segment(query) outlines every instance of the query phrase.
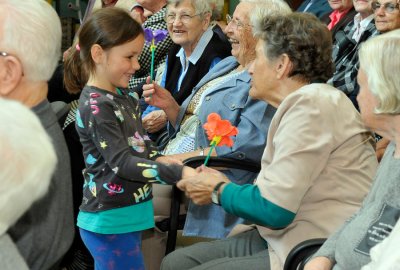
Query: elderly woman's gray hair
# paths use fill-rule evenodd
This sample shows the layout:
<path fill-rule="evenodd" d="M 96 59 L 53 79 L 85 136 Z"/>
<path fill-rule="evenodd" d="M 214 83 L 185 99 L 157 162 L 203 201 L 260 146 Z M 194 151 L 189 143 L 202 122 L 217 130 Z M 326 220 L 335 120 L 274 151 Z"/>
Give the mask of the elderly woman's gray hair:
<path fill-rule="evenodd" d="M 253 21 L 253 29 L 255 36 L 265 41 L 264 44 L 264 51 L 268 60 L 273 60 L 284 54 L 288 56 L 292 64 L 292 68 L 290 72 L 289 77 L 295 76 L 303 81 L 312 82 L 325 82 L 332 76 L 334 68 L 331 55 L 332 53 L 332 43 L 331 34 L 325 25 L 320 22 L 318 18 L 311 14 L 294 12 L 285 16 L 272 16 L 262 17 L 257 20 Z"/>
<path fill-rule="evenodd" d="M 398 73 L 400 69 L 400 30 L 394 30 L 373 38 L 363 43 L 359 51 L 360 67 L 365 73 L 368 79 L 368 85 L 371 92 L 377 99 L 379 104 L 375 109 L 375 113 L 400 114 L 400 77 Z"/>
<path fill-rule="evenodd" d="M 212 3 L 208 0 L 189 0 L 189 1 L 192 5 L 194 8 L 196 12 L 196 14 L 199 14 L 202 19 L 205 14 L 211 14 L 212 12 L 211 5 Z M 168 0 L 167 3 L 167 5 L 172 5 L 176 7 L 180 5 L 185 0 Z"/>

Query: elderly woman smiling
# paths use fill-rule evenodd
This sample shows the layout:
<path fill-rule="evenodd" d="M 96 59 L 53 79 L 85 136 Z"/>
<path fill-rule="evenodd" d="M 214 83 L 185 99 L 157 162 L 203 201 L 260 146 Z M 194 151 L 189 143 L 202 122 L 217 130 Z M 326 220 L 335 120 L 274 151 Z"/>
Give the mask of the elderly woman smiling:
<path fill-rule="evenodd" d="M 281 0 L 242 0 L 236 8 L 233 17 L 229 19 L 225 31 L 232 45 L 232 57 L 228 57 L 219 63 L 201 80 L 181 106 L 175 101 L 170 93 L 164 90 L 156 84 L 144 85 L 144 95 L 147 101 L 163 109 L 166 113 L 170 122 L 169 129 L 171 139 L 165 148 L 164 154 L 176 154 L 175 157 L 183 159 L 209 152 L 208 146 L 210 143 L 202 127 L 210 113 L 215 112 L 238 128 L 239 133 L 235 138 L 233 147 L 219 147 L 213 151 L 213 155 L 260 163 L 263 149 L 265 145 L 267 131 L 275 109 L 263 102 L 249 98 L 250 76 L 247 69 L 255 57 L 255 47 L 257 39 L 253 35 L 250 24 L 250 14 L 261 17 L 274 13 L 283 15 L 291 12 L 289 6 Z M 224 238 L 237 223 L 242 223 L 243 219 L 228 214 L 220 207 L 216 205 L 198 206 L 190 203 L 184 231 L 184 235 L 214 238 Z M 257 177 L 255 173 L 236 170 L 225 170 L 224 173 L 234 182 L 238 184 L 250 183 Z M 258 13 L 254 13 L 254 9 L 258 6 Z"/>
<path fill-rule="evenodd" d="M 166 257 L 163 262 L 163 269 L 281 269 L 288 253 L 299 242 L 312 238 L 327 237 L 358 209 L 370 186 L 377 164 L 374 153 L 372 135 L 365 129 L 357 112 L 348 98 L 340 91 L 326 84 L 310 83 L 319 80 L 324 81 L 332 75 L 333 68 L 331 56 L 331 36 L 329 30 L 314 16 L 309 14 L 293 13 L 288 15 L 269 17 L 253 22 L 256 35 L 260 38 L 256 47 L 256 58 L 249 70 L 252 80 L 251 96 L 278 107 L 270 126 L 266 146 L 261 163 L 262 167 L 254 185 L 248 184 L 240 186 L 231 182 L 220 172 L 204 167 L 196 177 L 181 180 L 177 185 L 186 192 L 195 203 L 205 204 L 210 203 L 212 197 L 228 212 L 250 220 L 259 225 L 235 236 L 223 240 L 199 244 L 177 250 Z"/>
<path fill-rule="evenodd" d="M 167 11 L 165 19 L 168 31 L 172 40 L 175 44 L 170 48 L 167 59 L 165 69 L 162 75 L 161 86 L 167 88 L 179 105 L 181 104 L 191 92 L 193 88 L 200 80 L 213 66 L 226 57 L 230 55 L 231 46 L 222 32 L 220 27 L 211 23 L 211 7 L 208 0 L 169 0 L 167 6 Z M 152 106 L 148 106 L 143 113 L 143 125 L 148 132 L 153 133 L 161 129 L 166 125 L 167 119 L 164 112 Z"/>

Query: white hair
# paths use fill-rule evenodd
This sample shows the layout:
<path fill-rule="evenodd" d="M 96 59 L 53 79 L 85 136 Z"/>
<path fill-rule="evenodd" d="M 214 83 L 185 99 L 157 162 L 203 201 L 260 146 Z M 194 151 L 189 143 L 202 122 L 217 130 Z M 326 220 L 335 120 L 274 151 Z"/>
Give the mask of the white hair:
<path fill-rule="evenodd" d="M 9 53 L 14 55 L 21 61 L 26 78 L 31 81 L 48 81 L 51 77 L 57 65 L 61 55 L 61 42 L 62 36 L 61 23 L 57 14 L 50 4 L 43 0 L 0 0 L 0 15 L 3 21 L 3 27 L 0 31 L 3 36 L 0 42 L 1 49 Z"/>
<path fill-rule="evenodd" d="M 189 0 L 189 1 L 194 8 L 196 12 L 202 16 L 204 16 L 204 14 L 209 13 L 211 14 L 212 10 L 211 8 L 211 4 L 210 0 Z M 168 7 L 170 5 L 177 6 L 181 4 L 184 0 L 168 0 L 167 3 Z"/>
<path fill-rule="evenodd" d="M 51 177 L 55 169 L 57 161 L 57 157 L 50 138 L 44 129 L 37 116 L 29 109 L 17 101 L 8 100 L 0 98 L 0 203 L 0 236 L 16 222 L 21 215 L 30 207 L 33 202 L 44 195 L 48 189 Z"/>
<path fill-rule="evenodd" d="M 397 74 L 400 67 L 400 29 L 398 30 L 393 30 L 368 40 L 362 44 L 359 51 L 360 67 L 365 73 L 368 79 L 368 85 L 371 92 L 377 99 L 379 103 L 375 109 L 375 113 L 380 114 L 400 114 L 400 76 Z"/>
<path fill-rule="evenodd" d="M 256 7 L 252 12 L 250 16 L 250 20 L 252 25 L 255 26 L 260 24 L 258 23 L 262 21 L 266 18 L 270 16 L 283 16 L 292 13 L 292 11 L 288 4 L 285 1 L 281 0 L 241 0 L 241 2 L 249 3 L 253 3 L 257 6 Z"/>

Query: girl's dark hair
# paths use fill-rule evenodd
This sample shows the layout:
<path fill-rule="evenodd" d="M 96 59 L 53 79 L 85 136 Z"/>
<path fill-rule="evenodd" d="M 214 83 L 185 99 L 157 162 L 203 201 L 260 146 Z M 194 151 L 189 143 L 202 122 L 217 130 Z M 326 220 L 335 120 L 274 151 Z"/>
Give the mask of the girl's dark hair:
<path fill-rule="evenodd" d="M 92 13 L 90 18 L 82 26 L 79 35 L 79 42 L 78 46 L 72 46 L 69 53 L 64 62 L 64 81 L 66 89 L 71 93 L 79 93 L 87 82 L 89 77 L 95 70 L 95 64 L 91 56 L 91 47 L 95 44 L 100 45 L 104 51 L 133 40 L 144 33 L 140 24 L 133 19 L 125 10 L 114 7 L 100 9 Z"/>

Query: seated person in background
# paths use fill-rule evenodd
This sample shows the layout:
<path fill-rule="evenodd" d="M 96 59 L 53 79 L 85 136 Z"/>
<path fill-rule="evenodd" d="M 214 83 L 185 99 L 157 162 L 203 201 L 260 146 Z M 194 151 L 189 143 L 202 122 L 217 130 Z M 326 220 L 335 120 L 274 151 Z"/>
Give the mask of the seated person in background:
<path fill-rule="evenodd" d="M 357 69 L 359 65 L 358 52 L 361 43 L 374 36 L 379 34 L 375 26 L 374 17 L 370 2 L 362 0 L 353 0 L 354 7 L 357 13 L 354 18 L 343 30 L 336 33 L 333 49 L 333 59 L 335 66 L 335 71 L 332 78 L 327 82 L 345 93 L 350 98 L 357 109 L 358 109 L 356 98 L 359 89 L 356 78 L 357 74 Z"/>
<path fill-rule="evenodd" d="M 49 184 L 57 162 L 57 157 L 49 136 L 47 134 L 36 115 L 26 107 L 17 102 L 0 98 L 0 203 L 0 261 L 2 270 L 29 270 L 28 266 L 18 250 L 17 246 L 7 233 L 8 228 L 14 224 L 31 205 L 48 191 Z"/>
<path fill-rule="evenodd" d="M 142 28 L 147 28 L 153 30 L 167 30 L 167 24 L 165 19 L 167 8 L 166 9 L 167 0 L 137 0 L 136 4 L 140 5 L 144 10 L 143 16 L 145 16 L 144 21 L 142 24 Z M 141 86 L 145 83 L 146 79 L 150 74 L 151 62 L 151 53 L 149 44 L 145 44 L 143 49 L 139 58 L 140 69 L 133 75 L 129 83 L 129 89 L 133 89 L 136 91 L 141 92 Z M 155 73 L 165 62 L 166 57 L 173 43 L 169 34 L 165 39 L 157 44 L 157 48 L 155 51 L 155 59 L 154 63 Z M 131 9 L 131 14 L 132 16 L 133 9 L 137 5 L 133 5 Z M 151 16 L 146 16 L 146 11 L 151 13 Z"/>
<path fill-rule="evenodd" d="M 31 0 L 27 1 L 13 0 L 1 0 L 0 5 L 0 73 L 0 96 L 19 101 L 31 109 L 39 117 L 43 126 L 51 138 L 59 160 L 48 193 L 36 203 L 9 229 L 8 233 L 16 244 L 31 270 L 57 269 L 61 260 L 71 245 L 74 235 L 71 174 L 68 150 L 60 127 L 55 114 L 46 98 L 48 90 L 47 82 L 53 73 L 60 58 L 62 33 L 60 19 L 52 6 L 46 1 Z"/>
<path fill-rule="evenodd" d="M 113 7 L 114 6 L 127 9 L 129 8 L 127 5 L 127 1 L 130 1 L 128 0 L 119 0 L 121 1 L 115 0 L 89 0 L 87 5 L 86 8 L 85 13 L 78 29 L 76 33 L 74 38 L 75 42 L 78 35 L 82 25 L 86 22 L 91 15 L 93 11 L 94 11 L 101 8 Z M 63 61 L 71 52 L 71 50 L 72 46 L 66 50 L 63 54 Z"/>
<path fill-rule="evenodd" d="M 208 71 L 220 61 L 230 55 L 231 46 L 219 26 L 211 23 L 211 7 L 208 0 L 172 0 L 168 2 L 166 18 L 169 33 L 174 43 L 169 52 L 165 68 L 162 75 L 161 87 L 165 88 L 171 93 L 179 105 L 190 95 L 193 88 Z M 166 126 L 167 118 L 164 112 L 152 106 L 148 106 L 143 113 L 143 125 L 148 132 L 153 133 L 158 131 Z"/>
<path fill-rule="evenodd" d="M 155 84 L 144 85 L 144 92 L 145 100 L 163 109 L 167 114 L 169 121 L 170 140 L 164 150 L 164 154 L 173 155 L 183 160 L 190 157 L 207 154 L 210 149 L 209 142 L 202 125 L 207 122 L 207 118 L 210 113 L 215 112 L 238 128 L 239 132 L 235 138 L 233 147 L 216 147 L 211 155 L 249 161 L 259 164 L 265 144 L 269 125 L 276 109 L 264 102 L 249 98 L 250 82 L 251 78 L 247 70 L 250 64 L 255 58 L 255 47 L 257 40 L 254 36 L 250 24 L 250 14 L 259 6 L 257 17 L 263 17 L 273 13 L 284 15 L 291 12 L 290 7 L 282 0 L 262 0 L 258 1 L 242 0 L 237 7 L 225 30 L 229 39 L 232 43 L 232 56 L 221 61 L 205 76 L 193 90 L 191 94 L 180 107 L 170 93 Z M 226 213 L 223 209 L 215 205 L 199 206 L 189 203 L 189 207 L 183 235 L 190 236 L 199 236 L 213 238 L 225 238 L 235 225 L 245 220 Z M 238 184 L 245 184 L 250 183 L 257 177 L 256 173 L 232 169 L 223 171 L 232 181 Z"/>
<path fill-rule="evenodd" d="M 212 14 L 212 19 L 215 20 L 218 25 L 223 29 L 225 28 L 227 24 L 225 18 L 223 18 L 224 8 L 224 0 L 209 0 L 210 6 L 211 4 Z"/>
<path fill-rule="evenodd" d="M 345 26 L 352 20 L 356 13 L 354 9 L 352 0 L 328 0 L 329 5 L 334 10 L 330 13 L 328 13 L 321 17 L 321 21 L 327 24 L 328 28 L 331 31 L 333 39 L 337 32 L 344 29 Z"/>
<path fill-rule="evenodd" d="M 140 4 L 136 3 L 130 8 L 130 13 L 131 17 L 141 24 L 143 24 L 147 19 L 147 18 L 151 16 L 152 14 L 153 13 L 148 10 L 143 8 Z"/>
<path fill-rule="evenodd" d="M 331 235 L 306 266 L 306 270 L 325 269 L 359 269 L 371 261 L 370 250 L 387 236 L 398 221 L 400 214 L 400 94 L 400 77 L 394 71 L 400 69 L 400 58 L 395 56 L 400 55 L 400 29 L 371 39 L 362 44 L 359 52 L 360 68 L 357 79 L 360 86 L 360 92 L 357 98 L 360 108 L 361 116 L 365 125 L 369 128 L 387 138 L 391 141 L 380 164 L 370 191 L 363 203 L 362 208 L 347 221 L 335 234 Z M 388 251 L 391 255 L 392 250 Z"/>
<path fill-rule="evenodd" d="M 327 14 L 332 12 L 332 8 L 330 6 L 328 1 L 326 0 L 306 0 L 302 2 L 302 3 L 296 11 L 299 12 L 304 12 L 311 13 L 315 15 L 319 18 L 320 18 L 326 14 Z"/>
<path fill-rule="evenodd" d="M 278 108 L 269 128 L 268 137 L 261 164 L 262 168 L 254 184 L 238 185 L 229 181 L 222 173 L 204 166 L 197 176 L 181 180 L 178 184 L 195 203 L 205 204 L 212 203 L 219 204 L 228 212 L 259 224 L 256 228 L 248 226 L 249 230 L 223 240 L 198 244 L 177 250 L 165 257 L 161 269 L 282 269 L 288 253 L 297 244 L 308 239 L 328 236 L 360 207 L 362 200 L 368 191 L 377 165 L 374 153 L 372 135 L 364 127 L 360 117 L 348 98 L 340 91 L 326 84 L 310 83 L 319 80 L 325 81 L 332 75 L 333 67 L 331 56 L 332 45 L 330 32 L 315 16 L 305 13 L 293 13 L 285 16 L 270 16 L 257 21 L 252 20 L 255 34 L 259 37 L 256 49 L 256 58 L 249 69 L 252 79 L 251 97 L 265 101 Z"/>
<path fill-rule="evenodd" d="M 381 33 L 385 33 L 393 30 L 400 29 L 400 19 L 399 0 L 381 0 L 379 1 L 372 1 L 371 5 L 374 12 L 376 28 Z M 379 161 L 381 159 L 384 153 L 387 146 L 390 142 L 390 140 L 386 138 L 382 138 L 377 142 L 376 149 L 376 153 Z M 381 136 L 378 136 L 377 139 L 381 138 Z"/>

